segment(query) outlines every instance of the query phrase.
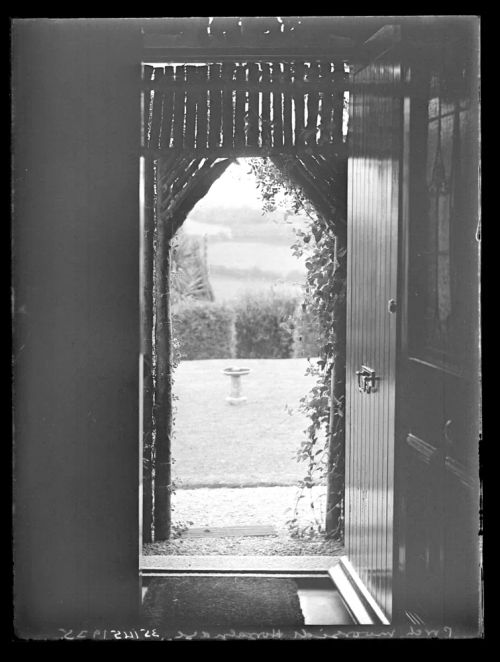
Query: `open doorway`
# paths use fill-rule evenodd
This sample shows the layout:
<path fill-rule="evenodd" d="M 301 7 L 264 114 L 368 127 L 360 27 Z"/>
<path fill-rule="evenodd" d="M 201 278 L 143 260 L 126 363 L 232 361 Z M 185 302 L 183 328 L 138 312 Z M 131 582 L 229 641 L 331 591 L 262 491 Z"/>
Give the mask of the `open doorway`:
<path fill-rule="evenodd" d="M 172 446 L 171 534 L 168 540 L 155 541 L 144 547 L 145 555 L 330 556 L 342 550 L 338 537 L 326 535 L 327 482 L 326 469 L 328 450 L 325 427 L 317 426 L 314 452 L 306 454 L 312 424 L 306 404 L 317 387 L 323 343 L 321 323 L 308 297 L 308 269 L 305 262 L 314 255 L 311 227 L 316 215 L 310 205 L 292 207 L 281 189 L 271 201 L 264 196 L 270 177 L 258 159 L 239 159 L 232 163 L 191 211 L 173 239 L 170 284 L 174 370 L 172 395 L 174 408 Z"/>
<path fill-rule="evenodd" d="M 287 204 L 286 192 L 275 186 L 281 172 L 268 161 L 237 159 L 221 174 L 204 197 L 194 206 L 172 239 L 169 282 L 171 324 L 173 413 L 171 447 L 170 537 L 143 544 L 143 576 L 151 587 L 144 602 L 146 614 L 159 612 L 171 622 L 216 618 L 249 618 L 245 610 L 269 616 L 270 622 L 297 625 L 352 624 L 354 619 L 328 573 L 343 552 L 339 530 L 327 531 L 330 444 L 331 370 L 326 377 L 325 345 L 333 338 L 325 332 L 325 319 L 313 305 L 318 273 L 313 261 L 330 248 L 333 264 L 336 256 L 334 232 L 315 233 L 322 220 L 301 191 L 302 206 Z M 320 416 L 311 418 L 314 402 L 323 399 Z M 268 198 L 269 188 L 277 194 Z"/>
<path fill-rule="evenodd" d="M 144 67 L 145 196 L 150 228 L 146 231 L 144 264 L 150 283 L 144 282 L 144 326 L 146 369 L 144 396 L 143 539 L 146 555 L 178 554 L 180 549 L 215 550 L 222 546 L 206 540 L 220 537 L 220 528 L 233 540 L 225 554 L 234 554 L 240 538 L 270 538 L 262 548 L 276 554 L 292 555 L 322 555 L 343 537 L 343 369 L 345 333 L 346 127 L 347 122 L 346 67 L 343 62 L 299 62 L 295 61 L 151 66 Z M 245 546 L 256 553 L 262 539 Z"/>
<path fill-rule="evenodd" d="M 184 579 L 191 575 L 277 579 L 307 582 L 289 587 L 293 594 L 316 605 L 326 589 L 330 605 L 335 604 L 335 586 L 329 573 L 342 553 L 343 499 L 343 345 L 345 338 L 346 187 L 344 63 L 324 62 L 245 63 L 155 67 L 145 70 L 145 144 L 145 249 L 144 314 L 146 367 L 144 395 L 144 439 L 143 488 L 143 536 L 141 575 Z M 170 605 L 175 587 L 168 590 Z"/>

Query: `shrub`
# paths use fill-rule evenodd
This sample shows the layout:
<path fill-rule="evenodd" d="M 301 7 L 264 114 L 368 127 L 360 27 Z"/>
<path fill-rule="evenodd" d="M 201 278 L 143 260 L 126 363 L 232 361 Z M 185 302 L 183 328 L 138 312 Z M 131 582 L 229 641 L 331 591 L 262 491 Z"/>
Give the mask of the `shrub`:
<path fill-rule="evenodd" d="M 232 309 L 222 304 L 208 301 L 188 301 L 175 306 L 173 313 L 173 334 L 179 343 L 181 359 L 186 360 L 192 360 L 226 358 L 234 358 L 234 313 Z"/>
<path fill-rule="evenodd" d="M 245 295 L 235 304 L 236 316 L 235 324 L 236 332 L 236 358 L 291 358 L 293 354 L 293 342 L 294 314 L 297 304 L 297 296 L 272 290 L 268 293 L 254 293 Z"/>
<path fill-rule="evenodd" d="M 172 256 L 171 285 L 171 299 L 174 306 L 192 299 L 214 301 L 214 295 L 209 279 L 206 255 L 206 249 L 198 237 L 188 236 L 181 227 L 174 237 Z"/>

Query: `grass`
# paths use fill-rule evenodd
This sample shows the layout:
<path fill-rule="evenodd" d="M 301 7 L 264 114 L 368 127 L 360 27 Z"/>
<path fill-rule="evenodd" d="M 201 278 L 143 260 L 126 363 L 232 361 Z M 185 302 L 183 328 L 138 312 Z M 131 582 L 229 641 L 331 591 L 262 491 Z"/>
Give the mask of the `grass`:
<path fill-rule="evenodd" d="M 239 299 L 247 293 L 261 293 L 265 296 L 270 291 L 272 287 L 278 287 L 298 297 L 303 296 L 301 285 L 298 281 L 292 281 L 278 278 L 270 279 L 260 279 L 251 275 L 244 277 L 216 273 L 210 275 L 210 282 L 217 302 L 231 302 Z"/>
<path fill-rule="evenodd" d="M 256 267 L 265 271 L 272 271 L 279 277 L 294 271 L 300 271 L 305 278 L 304 258 L 299 258 L 294 255 L 289 244 L 278 245 L 270 244 L 260 241 L 253 242 L 219 241 L 214 239 L 208 242 L 208 261 L 210 266 L 222 266 L 226 268 L 246 269 L 250 270 Z"/>
<path fill-rule="evenodd" d="M 314 383 L 315 377 L 306 376 L 307 359 L 225 359 L 221 360 L 182 361 L 175 374 L 174 394 L 178 397 L 173 446 L 173 478 L 179 488 L 293 485 L 304 475 L 304 467 L 295 460 L 295 454 L 304 436 L 303 432 L 308 425 L 308 418 L 296 411 L 300 398 L 306 394 Z M 250 375 L 242 377 L 242 392 L 248 399 L 246 404 L 234 407 L 224 400 L 229 393 L 230 379 L 221 370 L 232 365 L 251 367 Z M 286 409 L 287 405 L 295 410 L 291 416 Z"/>

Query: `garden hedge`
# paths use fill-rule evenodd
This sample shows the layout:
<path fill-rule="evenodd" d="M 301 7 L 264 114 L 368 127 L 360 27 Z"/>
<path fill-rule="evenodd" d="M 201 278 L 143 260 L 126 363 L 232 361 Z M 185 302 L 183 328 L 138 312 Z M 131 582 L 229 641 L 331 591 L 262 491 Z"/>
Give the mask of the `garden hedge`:
<path fill-rule="evenodd" d="M 235 304 L 236 318 L 235 322 L 236 330 L 236 358 L 291 358 L 293 354 L 293 346 L 294 316 L 297 305 L 297 300 L 295 296 L 272 291 L 268 293 L 248 294 L 244 296 Z"/>
<path fill-rule="evenodd" d="M 222 358 L 311 358 L 319 355 L 319 323 L 311 314 L 303 311 L 295 295 L 271 290 L 270 292 L 245 295 L 231 306 L 215 302 L 191 300 L 175 305 L 173 313 L 173 333 L 179 345 L 181 360 L 215 359 Z"/>
<path fill-rule="evenodd" d="M 191 360 L 229 358 L 234 357 L 234 311 L 226 305 L 209 301 L 191 301 L 177 305 L 173 312 L 173 334 L 179 344 L 180 360 Z"/>

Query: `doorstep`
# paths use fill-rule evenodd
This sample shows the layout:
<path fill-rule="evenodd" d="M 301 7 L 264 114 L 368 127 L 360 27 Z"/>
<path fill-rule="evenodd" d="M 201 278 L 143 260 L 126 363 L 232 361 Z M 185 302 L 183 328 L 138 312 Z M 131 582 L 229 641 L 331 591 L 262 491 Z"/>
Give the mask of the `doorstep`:
<path fill-rule="evenodd" d="M 295 580 L 298 588 L 297 591 L 305 625 L 350 625 L 356 623 L 335 585 L 330 578 L 326 578 L 305 579 L 299 578 Z"/>
<path fill-rule="evenodd" d="M 247 525 L 247 526 L 203 527 L 191 527 L 182 532 L 179 537 L 185 539 L 198 538 L 251 537 L 268 537 L 272 536 L 276 537 L 278 534 L 275 526 L 263 525 Z"/>
<path fill-rule="evenodd" d="M 244 574 L 250 576 L 270 575 L 299 576 L 326 576 L 329 570 L 339 562 L 339 556 L 232 556 L 226 555 L 180 556 L 152 555 L 150 556 L 140 556 L 140 572 L 143 577 L 179 574 L 204 574 L 211 573 L 222 574 Z"/>

